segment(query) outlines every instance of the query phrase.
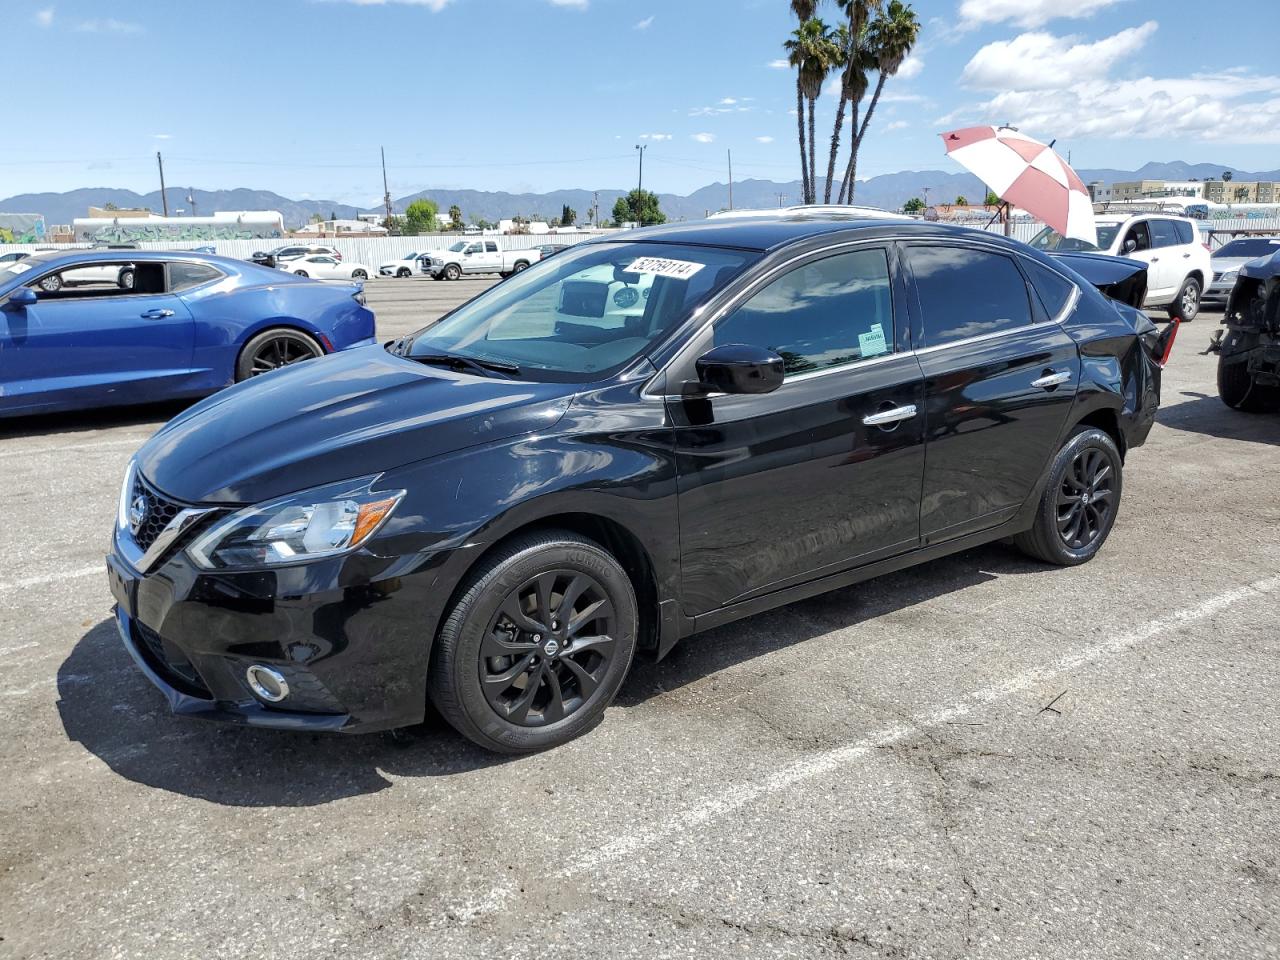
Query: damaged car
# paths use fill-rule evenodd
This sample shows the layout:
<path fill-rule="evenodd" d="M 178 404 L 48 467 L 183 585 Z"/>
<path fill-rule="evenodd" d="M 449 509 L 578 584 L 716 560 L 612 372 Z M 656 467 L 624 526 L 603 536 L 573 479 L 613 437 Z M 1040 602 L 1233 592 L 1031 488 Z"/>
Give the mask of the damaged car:
<path fill-rule="evenodd" d="M 656 227 L 578 244 L 490 289 L 414 335 L 289 367 L 201 402 L 161 429 L 128 464 L 107 565 L 122 643 L 177 714 L 287 730 L 361 732 L 416 725 L 432 703 L 461 734 L 493 752 L 525 753 L 560 745 L 599 724 L 638 655 L 662 658 L 683 638 L 763 611 L 1003 538 L 1038 560 L 1063 567 L 1089 562 L 1103 546 L 1120 515 L 1126 458 L 1148 438 L 1159 403 L 1163 339 L 1144 313 L 1103 295 L 1076 271 L 1015 240 L 916 220 L 777 218 L 730 219 Z"/>
<path fill-rule="evenodd" d="M 1231 408 L 1248 412 L 1280 412 L 1280 252 L 1242 264 L 1230 295 L 1224 315 L 1225 334 L 1216 345 L 1219 353 L 1217 378 L 1220 397 Z"/>

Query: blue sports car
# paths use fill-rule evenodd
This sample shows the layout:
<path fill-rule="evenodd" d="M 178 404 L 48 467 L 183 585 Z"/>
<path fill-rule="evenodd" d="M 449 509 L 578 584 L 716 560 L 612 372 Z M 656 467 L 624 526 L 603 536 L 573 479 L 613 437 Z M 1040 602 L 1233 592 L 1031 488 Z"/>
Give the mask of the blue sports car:
<path fill-rule="evenodd" d="M 323 283 L 233 259 L 185 251 L 77 250 L 44 252 L 0 267 L 0 417 L 197 397 L 285 365 L 374 342 L 374 314 L 365 306 L 361 283 Z"/>

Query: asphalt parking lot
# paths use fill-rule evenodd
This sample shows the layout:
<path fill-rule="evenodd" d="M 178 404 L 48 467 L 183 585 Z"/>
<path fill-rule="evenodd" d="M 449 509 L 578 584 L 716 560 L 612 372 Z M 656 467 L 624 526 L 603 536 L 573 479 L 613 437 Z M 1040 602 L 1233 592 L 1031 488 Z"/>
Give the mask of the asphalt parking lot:
<path fill-rule="evenodd" d="M 838 956 L 1008 958 L 1266 957 L 1280 955 L 1280 630 L 1280 418 L 1231 412 L 1216 399 L 1214 357 L 1200 355 L 1215 325 L 1208 315 L 1184 329 L 1164 381 L 1164 406 L 1148 444 L 1130 455 L 1119 522 L 1099 558 L 1080 569 L 1044 568 L 997 544 L 785 608 L 688 640 L 660 665 L 639 661 L 602 727 L 565 748 L 529 758 L 495 759 L 433 722 L 402 743 L 387 737 L 315 737 L 175 720 L 122 648 L 112 626 L 102 559 L 127 458 L 173 408 L 11 424 L 0 446 L 4 486 L 0 579 L 0 956 L 76 958 L 710 958 Z M 412 331 L 488 282 L 382 281 L 368 284 L 384 338 Z"/>

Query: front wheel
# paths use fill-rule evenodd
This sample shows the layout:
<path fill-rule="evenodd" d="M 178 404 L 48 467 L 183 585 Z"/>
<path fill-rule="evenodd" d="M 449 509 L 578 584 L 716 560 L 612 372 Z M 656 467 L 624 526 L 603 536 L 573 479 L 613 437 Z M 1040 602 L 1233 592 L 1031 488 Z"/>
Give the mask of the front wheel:
<path fill-rule="evenodd" d="M 127 268 L 120 271 L 117 282 L 119 287 L 126 290 L 132 290 L 134 283 L 134 270 Z"/>
<path fill-rule="evenodd" d="M 405 268 L 400 268 L 396 274 L 397 278 L 408 278 L 412 275 L 409 270 Z"/>
<path fill-rule="evenodd" d="M 1122 490 L 1122 461 L 1114 440 L 1100 429 L 1081 425 L 1067 440 L 1050 465 L 1048 479 L 1031 528 L 1014 538 L 1015 545 L 1029 556 L 1051 564 L 1074 565 L 1085 563 L 1096 555 L 1112 529 L 1119 507 Z"/>
<path fill-rule="evenodd" d="M 45 292 L 56 292 L 62 289 L 63 285 L 63 281 L 60 275 L 55 274 L 45 277 L 39 281 L 39 285 Z"/>
<path fill-rule="evenodd" d="M 443 275 L 446 280 L 455 281 L 459 279 L 461 275 L 461 268 L 456 264 L 448 264 L 443 271 Z"/>
<path fill-rule="evenodd" d="M 634 654 L 638 628 L 637 606 L 632 583 L 615 558 L 597 543 L 569 532 L 552 530 L 519 537 L 489 559 L 470 577 L 439 632 L 428 683 L 430 696 L 437 709 L 460 733 L 486 749 L 507 754 L 529 753 L 561 745 L 597 726 L 622 684 Z"/>
<path fill-rule="evenodd" d="M 1170 304 L 1167 310 L 1171 318 L 1180 317 L 1185 322 L 1189 322 L 1195 319 L 1200 309 L 1201 291 L 1200 282 L 1194 277 L 1187 277 L 1174 300 Z"/>
<path fill-rule="evenodd" d="M 368 280 L 368 275 L 366 271 L 362 269 L 353 270 L 352 278 L 356 280 Z"/>
<path fill-rule="evenodd" d="M 310 275 L 304 270 L 299 270 L 294 271 L 295 275 L 301 277 L 306 278 Z"/>

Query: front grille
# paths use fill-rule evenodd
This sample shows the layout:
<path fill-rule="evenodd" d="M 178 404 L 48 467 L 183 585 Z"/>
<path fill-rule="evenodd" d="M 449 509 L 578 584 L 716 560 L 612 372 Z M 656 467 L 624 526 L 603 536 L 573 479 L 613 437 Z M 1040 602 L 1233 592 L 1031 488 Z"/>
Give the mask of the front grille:
<path fill-rule="evenodd" d="M 165 641 L 156 631 L 135 620 L 132 631 L 152 668 L 173 686 L 185 693 L 206 699 L 211 698 L 211 693 L 194 666 L 181 650 L 171 643 Z"/>
<path fill-rule="evenodd" d="M 142 520 L 135 530 L 133 526 L 132 513 L 130 515 L 130 531 L 135 541 L 144 553 L 149 549 L 161 533 L 183 508 L 183 505 L 169 499 L 145 482 L 139 473 L 135 477 L 129 500 L 129 508 L 131 512 L 136 503 L 145 511 Z"/>

